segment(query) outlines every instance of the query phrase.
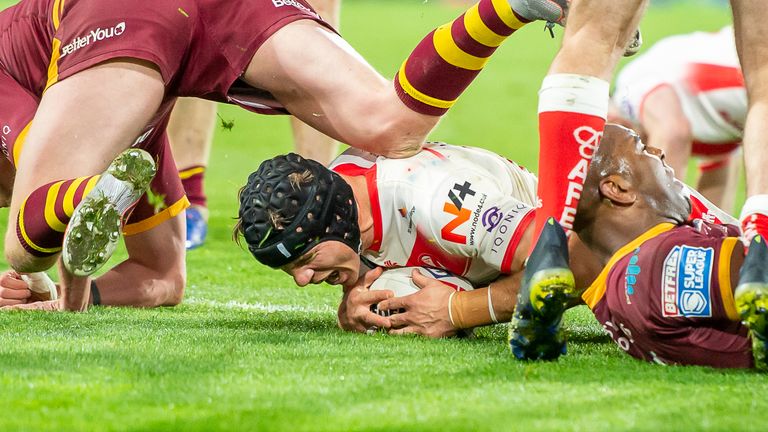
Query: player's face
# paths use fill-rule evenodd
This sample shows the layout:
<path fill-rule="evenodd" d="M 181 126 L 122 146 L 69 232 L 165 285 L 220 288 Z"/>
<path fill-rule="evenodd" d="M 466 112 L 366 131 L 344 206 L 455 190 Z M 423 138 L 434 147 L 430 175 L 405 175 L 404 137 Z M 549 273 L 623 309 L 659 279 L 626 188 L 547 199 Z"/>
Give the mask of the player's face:
<path fill-rule="evenodd" d="M 631 130 L 614 126 L 606 127 L 606 133 L 615 136 L 614 141 L 619 147 L 615 153 L 627 164 L 625 174 L 631 177 L 633 185 L 640 196 L 647 204 L 661 215 L 680 221 L 684 221 L 690 212 L 690 203 L 684 191 L 684 185 L 675 177 L 674 170 L 666 164 L 664 152 L 660 149 L 647 145 Z"/>
<path fill-rule="evenodd" d="M 360 258 L 354 250 L 342 242 L 336 241 L 326 241 L 318 244 L 298 259 L 282 268 L 293 277 L 297 285 L 304 286 L 311 284 L 319 284 L 324 282 L 334 285 L 351 285 L 357 281 L 360 269 Z"/>

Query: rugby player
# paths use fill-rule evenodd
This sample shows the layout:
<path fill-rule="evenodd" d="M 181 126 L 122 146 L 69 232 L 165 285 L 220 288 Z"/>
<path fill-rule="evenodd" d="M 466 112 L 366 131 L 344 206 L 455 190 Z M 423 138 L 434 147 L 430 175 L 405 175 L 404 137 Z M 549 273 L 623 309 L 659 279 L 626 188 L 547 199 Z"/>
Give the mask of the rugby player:
<path fill-rule="evenodd" d="M 747 106 L 746 91 L 736 51 L 732 27 L 728 26 L 715 33 L 701 32 L 672 36 L 661 40 L 628 64 L 618 73 L 607 119 L 618 124 L 617 117 L 639 133 L 645 143 L 665 151 L 667 162 L 681 180 L 685 180 L 690 156 L 699 158 L 699 176 L 696 189 L 720 208 L 732 211 L 737 181 L 739 162 L 736 151 L 741 143 Z"/>
<path fill-rule="evenodd" d="M 536 177 L 525 169 L 493 153 L 481 149 L 430 142 L 418 155 L 403 159 L 389 159 L 350 149 L 333 162 L 330 169 L 294 154 L 279 156 L 263 162 L 241 191 L 239 219 L 235 235 L 244 237 L 251 253 L 262 263 L 289 273 L 299 286 L 323 282 L 344 285 L 344 296 L 339 309 L 339 324 L 346 330 L 364 331 L 372 326 L 393 329 L 393 333 L 416 333 L 436 337 L 453 335 L 460 329 L 510 320 L 523 263 L 530 245 L 536 196 Z M 390 291 L 369 291 L 368 286 L 381 272 L 377 269 L 362 276 L 369 268 L 415 266 L 440 268 L 467 279 L 477 288 L 473 291 L 457 292 L 439 282 L 414 273 L 414 281 L 423 288 L 414 295 L 395 299 Z M 405 313 L 384 317 L 371 313 L 370 306 L 378 303 L 381 310 L 406 309 Z"/>
<path fill-rule="evenodd" d="M 113 190 L 106 184 L 96 189 L 98 196 L 89 194 L 70 211 L 54 214 L 49 201 L 38 197 L 58 196 L 55 184 L 98 174 L 127 147 L 148 148 L 151 157 L 158 158 L 172 106 L 179 95 L 232 103 L 262 114 L 291 113 L 323 133 L 358 148 L 395 157 L 409 156 L 420 149 L 424 138 L 484 66 L 495 49 L 513 32 L 534 20 L 559 21 L 563 12 L 542 7 L 543 1 L 511 5 L 501 0 L 483 0 L 456 20 L 431 32 L 405 61 L 392 84 L 377 73 L 302 0 L 209 1 L 187 0 L 171 3 L 106 0 L 25 0 L 0 12 L 0 130 L 3 150 L 12 157 L 16 172 L 4 253 L 14 271 L 37 273 L 54 265 L 63 246 L 63 260 L 65 268 L 73 275 L 64 292 L 64 308 L 78 311 L 87 307 L 88 276 L 106 262 L 118 238 L 119 226 L 92 216 L 106 210 L 127 215 L 128 206 L 118 201 L 140 189 L 126 181 Z M 182 211 L 186 201 L 165 199 L 166 212 L 154 222 Z M 39 230 L 25 230 L 35 224 Z"/>
<path fill-rule="evenodd" d="M 89 283 L 85 299 L 89 304 L 100 305 L 145 307 L 172 306 L 181 303 L 186 282 L 183 216 L 173 208 L 162 208 L 164 201 L 183 209 L 187 204 L 171 155 L 164 147 L 158 154 L 157 171 L 150 185 L 156 196 L 165 196 L 158 201 L 151 202 L 144 196 L 135 206 L 123 229 L 128 258 Z M 57 289 L 45 273 L 23 274 L 10 270 L 0 275 L 0 307 L 19 309 L 61 310 L 66 298 L 57 297 L 57 290 L 66 297 L 67 293 L 61 286 Z M 51 188 L 57 192 L 48 196 L 31 195 L 24 206 L 44 205 L 51 210 L 47 218 L 64 218 L 91 190 L 99 188 L 101 177 L 110 177 L 121 164 L 131 163 L 127 159 L 143 150 L 129 150 L 112 164 L 105 174 L 68 181 L 59 181 Z M 0 206 L 8 207 L 11 198 L 14 173 L 13 163 L 10 155 L 0 158 Z M 22 228 L 29 233 L 39 231 L 46 220 L 30 220 L 31 224 Z M 69 273 L 60 267 L 60 285 L 71 283 Z M 45 247 L 61 247 L 55 244 L 44 244 Z M 134 197 L 138 198 L 144 191 L 140 190 Z"/>
<path fill-rule="evenodd" d="M 207 199 L 204 189 L 204 181 L 213 139 L 213 133 L 217 118 L 215 102 L 192 98 L 179 98 L 173 111 L 168 128 L 169 138 L 185 192 L 191 204 L 186 211 L 186 249 L 193 249 L 203 245 L 207 235 L 207 226 L 208 216 Z M 338 142 L 291 116 L 291 124 L 296 152 L 308 158 L 327 164 L 338 154 Z M 341 0 L 309 0 L 310 4 L 322 19 L 334 28 L 339 30 Z"/>
<path fill-rule="evenodd" d="M 718 367 L 766 367 L 766 321 L 763 316 L 752 324 L 752 342 L 737 310 L 739 292 L 734 293 L 741 269 L 743 278 L 750 270 L 744 262 L 744 249 L 739 239 L 739 228 L 733 224 L 717 225 L 699 220 L 688 223 L 691 206 L 684 185 L 674 178 L 674 172 L 664 163 L 664 152 L 643 143 L 637 134 L 620 126 L 608 125 L 605 129 L 602 143 L 591 164 L 573 229 L 605 268 L 582 296 L 605 329 L 622 349 L 634 357 L 663 364 L 704 365 Z M 750 247 L 765 267 L 768 253 L 765 243 L 759 235 Z"/>
<path fill-rule="evenodd" d="M 542 201 L 541 211 L 537 212 L 536 233 L 551 216 L 557 218 L 566 230 L 572 227 L 589 164 L 602 134 L 608 109 L 608 93 L 610 76 L 632 38 L 648 0 L 574 0 L 571 6 L 562 46 L 555 58 L 539 92 L 539 124 L 540 138 L 538 195 Z M 767 13 L 760 0 L 731 0 L 736 44 L 746 84 L 749 105 L 743 141 L 747 182 L 747 199 L 741 213 L 741 223 L 746 243 L 756 234 L 768 235 L 768 155 L 764 141 L 768 135 L 768 69 L 764 53 L 768 50 L 768 32 L 763 24 Z M 527 349 L 538 342 L 522 334 L 547 335 L 545 329 L 552 324 L 536 304 L 546 304 L 550 312 L 567 306 L 566 299 L 575 293 L 566 250 L 562 248 L 546 248 L 548 252 L 537 255 L 545 259 L 529 260 L 510 332 L 510 342 L 516 357 L 522 359 L 539 357 L 535 350 Z M 752 285 L 754 304 L 768 302 L 768 267 L 746 277 L 741 281 Z M 750 315 L 762 307 L 745 307 L 740 313 Z M 758 265 L 746 267 L 759 269 Z"/>

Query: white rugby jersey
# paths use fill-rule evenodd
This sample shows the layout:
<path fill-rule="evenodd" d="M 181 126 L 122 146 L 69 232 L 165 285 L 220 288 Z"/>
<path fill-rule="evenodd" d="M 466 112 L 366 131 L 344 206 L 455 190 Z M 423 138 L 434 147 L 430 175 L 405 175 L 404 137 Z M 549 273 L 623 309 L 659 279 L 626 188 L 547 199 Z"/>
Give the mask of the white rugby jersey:
<path fill-rule="evenodd" d="M 715 33 L 698 32 L 670 37 L 661 40 L 621 70 L 617 77 L 615 89 L 612 99 L 625 118 L 639 125 L 645 98 L 656 88 L 667 85 L 674 89 L 680 99 L 683 110 L 691 125 L 694 142 L 694 155 L 721 154 L 732 150 L 741 142 L 747 109 L 746 92 L 731 27 L 726 27 Z"/>
<path fill-rule="evenodd" d="M 514 253 L 526 228 L 532 220 L 537 202 L 536 193 L 537 177 L 524 168 L 494 153 L 481 149 L 429 142 L 420 154 L 404 159 L 388 159 L 350 148 L 330 164 L 332 170 L 342 174 L 365 176 L 371 201 L 374 224 L 374 241 L 371 247 L 363 252 L 363 256 L 378 265 L 386 267 L 419 266 L 437 267 L 468 279 L 474 284 L 482 284 L 510 271 Z"/>

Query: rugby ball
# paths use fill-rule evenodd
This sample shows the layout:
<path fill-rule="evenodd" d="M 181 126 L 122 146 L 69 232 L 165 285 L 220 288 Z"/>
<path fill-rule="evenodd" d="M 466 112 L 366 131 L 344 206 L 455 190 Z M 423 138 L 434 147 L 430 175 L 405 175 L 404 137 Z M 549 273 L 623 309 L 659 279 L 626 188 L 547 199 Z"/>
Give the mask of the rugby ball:
<path fill-rule="evenodd" d="M 466 279 L 456 276 L 451 273 L 441 269 L 422 267 L 404 267 L 400 268 L 394 268 L 385 270 L 379 278 L 374 281 L 369 290 L 389 290 L 393 291 L 396 297 L 400 297 L 412 294 L 418 291 L 419 288 L 413 281 L 411 277 L 413 269 L 418 269 L 423 275 L 437 280 L 451 287 L 457 291 L 466 291 L 473 290 L 472 284 Z"/>

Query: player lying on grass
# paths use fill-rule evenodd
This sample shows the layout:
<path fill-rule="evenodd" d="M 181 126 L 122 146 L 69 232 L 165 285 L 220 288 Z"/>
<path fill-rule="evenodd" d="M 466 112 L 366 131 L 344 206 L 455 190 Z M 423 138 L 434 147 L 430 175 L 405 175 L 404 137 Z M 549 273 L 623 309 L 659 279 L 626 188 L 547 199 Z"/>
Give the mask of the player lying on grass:
<path fill-rule="evenodd" d="M 581 296 L 605 329 L 622 349 L 634 357 L 663 364 L 704 365 L 718 367 L 766 367 L 766 325 L 764 305 L 755 304 L 751 296 L 750 275 L 756 267 L 768 265 L 768 250 L 760 235 L 750 245 L 754 249 L 746 263 L 737 225 L 716 225 L 696 219 L 689 223 L 691 216 L 701 216 L 700 208 L 689 199 L 685 186 L 674 178 L 674 173 L 664 162 L 664 154 L 658 149 L 645 145 L 633 131 L 616 125 L 607 125 L 600 146 L 591 163 L 573 229 L 605 268 Z M 540 321 L 541 329 L 555 327 L 560 318 L 556 309 L 548 309 L 548 299 L 538 302 L 542 316 L 555 311 L 549 322 Z M 752 329 L 752 342 L 742 322 L 745 318 Z M 734 291 L 741 271 L 741 286 Z"/>
<path fill-rule="evenodd" d="M 609 121 L 620 123 L 615 117 L 623 120 L 641 135 L 644 142 L 665 152 L 667 161 L 680 179 L 685 180 L 689 158 L 695 155 L 699 160 L 699 177 L 696 189 L 721 209 L 732 210 L 737 183 L 739 160 L 737 149 L 741 144 L 747 108 L 747 99 L 731 26 L 714 33 L 702 32 L 673 36 L 663 39 L 625 66 L 618 74 L 612 100 L 613 110 L 609 111 Z"/>
<path fill-rule="evenodd" d="M 515 11 L 505 0 L 483 0 L 454 21 L 433 31 L 415 48 L 392 82 L 378 74 L 302 0 L 205 1 L 185 0 L 174 2 L 103 0 L 25 0 L 0 12 L 0 126 L 3 149 L 11 158 L 16 174 L 5 241 L 5 257 L 17 272 L 37 272 L 52 267 L 63 248 L 63 261 L 68 273 L 63 304 L 67 310 L 86 309 L 88 277 L 107 260 L 118 238 L 119 226 L 110 219 L 90 216 L 103 212 L 127 214 L 119 197 L 137 190 L 125 183 L 113 189 L 105 185 L 57 214 L 42 196 L 58 199 L 57 183 L 100 174 L 120 152 L 132 146 L 151 150 L 164 140 L 168 118 L 177 96 L 189 96 L 236 104 L 261 114 L 290 113 L 325 134 L 359 148 L 395 157 L 412 155 L 420 148 L 426 135 L 481 70 L 499 45 L 511 34 L 532 20 L 562 21 L 565 12 L 545 0 L 513 1 Z M 168 216 L 181 210 L 181 200 L 170 204 Z"/>
<path fill-rule="evenodd" d="M 236 235 L 242 235 L 254 257 L 262 263 L 288 272 L 299 286 L 324 282 L 343 285 L 344 295 L 339 310 L 339 324 L 346 330 L 363 331 L 372 326 L 391 329 L 393 333 L 416 333 L 436 337 L 452 335 L 459 329 L 509 321 L 514 304 L 521 271 L 530 245 L 536 195 L 536 177 L 525 169 L 502 157 L 482 149 L 431 143 L 420 154 L 404 159 L 379 158 L 364 152 L 349 149 L 331 164 L 332 171 L 313 161 L 291 154 L 267 160 L 249 178 L 240 195 L 241 204 Z M 413 280 L 423 289 L 411 296 L 392 298 L 391 291 L 369 291 L 368 287 L 379 274 L 380 269 L 361 276 L 367 267 L 421 266 L 441 268 L 469 280 L 477 289 L 452 295 L 454 289 L 416 273 Z M 376 303 L 383 310 L 405 309 L 406 312 L 385 318 L 372 313 L 369 308 Z"/>
<path fill-rule="evenodd" d="M 176 305 L 182 301 L 185 284 L 185 260 L 183 214 L 167 209 L 157 209 L 164 205 L 162 200 L 153 204 L 143 197 L 137 204 L 123 229 L 126 234 L 125 241 L 128 258 L 90 283 L 87 300 L 92 304 L 147 307 Z M 169 151 L 162 150 L 158 154 L 157 170 L 152 160 L 145 160 L 146 153 L 138 149 L 128 150 L 111 165 L 105 174 L 68 181 L 58 181 L 51 187 L 58 193 L 42 196 L 33 194 L 24 206 L 41 205 L 51 210 L 45 214 L 49 218 L 59 218 L 79 200 L 93 189 L 117 182 L 114 178 L 107 181 L 101 177 L 121 176 L 118 171 L 127 164 L 147 163 L 149 175 L 155 175 L 151 187 L 157 196 L 161 196 L 170 202 L 179 202 L 182 210 L 186 202 L 178 175 Z M 0 307 L 23 309 L 60 310 L 63 305 L 63 299 L 56 299 L 57 289 L 44 273 L 22 275 L 12 270 L 0 274 Z M 14 169 L 9 158 L 0 157 L 0 206 L 7 207 L 11 198 Z M 46 221 L 33 220 L 31 225 L 24 225 L 25 232 L 32 232 Z M 60 271 L 61 284 L 66 284 L 67 271 Z M 144 189 L 139 189 L 134 195 L 130 203 L 142 195 Z M 147 177 L 141 181 L 147 182 L 153 178 Z"/>

